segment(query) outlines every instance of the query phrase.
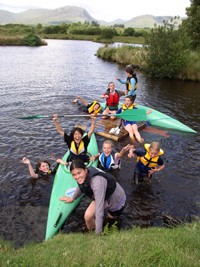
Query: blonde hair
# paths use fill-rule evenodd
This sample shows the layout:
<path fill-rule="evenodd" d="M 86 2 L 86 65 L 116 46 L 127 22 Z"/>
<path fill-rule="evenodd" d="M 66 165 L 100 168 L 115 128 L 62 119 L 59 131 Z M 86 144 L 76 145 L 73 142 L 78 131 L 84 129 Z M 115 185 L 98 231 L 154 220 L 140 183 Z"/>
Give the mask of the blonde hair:
<path fill-rule="evenodd" d="M 113 150 L 114 144 L 111 140 L 105 140 L 103 143 L 102 147 L 106 144 L 110 145 Z"/>
<path fill-rule="evenodd" d="M 154 141 L 150 144 L 149 149 L 151 149 L 155 150 L 159 152 L 160 150 L 160 146 L 159 142 L 155 141 Z"/>

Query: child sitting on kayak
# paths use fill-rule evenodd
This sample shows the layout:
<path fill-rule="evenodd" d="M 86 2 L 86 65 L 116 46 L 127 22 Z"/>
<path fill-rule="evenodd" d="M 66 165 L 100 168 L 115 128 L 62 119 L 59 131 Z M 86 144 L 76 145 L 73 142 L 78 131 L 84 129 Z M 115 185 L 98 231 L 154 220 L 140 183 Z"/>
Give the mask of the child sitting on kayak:
<path fill-rule="evenodd" d="M 122 119 L 121 121 L 123 126 L 125 129 L 129 134 L 129 136 L 132 142 L 135 143 L 135 138 L 139 143 L 143 143 L 144 141 L 144 140 L 141 136 L 138 130 L 138 125 L 137 127 L 136 121 L 130 121 Z M 120 114 L 121 113 L 125 110 L 135 109 L 136 108 L 131 96 L 126 96 L 124 102 L 124 103 L 121 108 L 117 110 L 116 114 Z M 146 113 L 146 114 L 150 114 L 152 111 L 150 108 Z"/>
<path fill-rule="evenodd" d="M 59 163 L 63 165 L 66 165 L 66 161 L 65 163 L 62 159 L 57 159 L 55 164 L 54 167 L 50 168 L 51 167 L 50 163 L 46 160 L 40 160 L 36 165 L 36 170 L 34 170 L 29 159 L 25 157 L 22 159 L 22 163 L 26 164 L 28 166 L 29 172 L 31 177 L 35 179 L 42 178 L 48 178 L 50 174 L 55 174 L 57 170 L 58 166 Z"/>
<path fill-rule="evenodd" d="M 164 166 L 164 161 L 161 156 L 165 153 L 164 152 L 160 147 L 160 143 L 155 141 L 150 144 L 144 144 L 144 148 L 140 148 L 136 149 L 133 147 L 130 148 L 128 156 L 130 158 L 135 156 L 133 155 L 137 155 L 137 161 L 134 172 L 134 180 L 136 184 L 141 180 L 150 181 L 151 181 L 152 175 L 153 173 L 158 172 L 164 169 L 165 165 Z"/>
<path fill-rule="evenodd" d="M 90 114 L 96 114 L 100 113 L 101 109 L 101 106 L 99 102 L 95 100 L 90 104 L 84 99 L 78 95 L 76 99 L 71 102 L 73 103 L 77 103 L 78 99 L 79 100 L 83 103 L 86 108 L 86 111 Z"/>
<path fill-rule="evenodd" d="M 84 135 L 84 133 L 82 129 L 78 127 L 73 128 L 69 135 L 66 131 L 63 130 L 63 129 L 59 124 L 57 120 L 58 119 L 58 115 L 54 113 L 53 120 L 53 121 L 57 131 L 59 132 L 62 137 L 64 137 L 64 141 L 66 142 L 70 152 L 70 155 L 67 161 L 70 162 L 75 159 L 82 159 L 86 164 L 89 160 L 89 156 L 87 153 L 87 148 L 89 144 L 91 135 L 94 131 L 95 128 L 96 118 L 92 118 L 92 123 L 89 130 L 87 134 Z"/>
<path fill-rule="evenodd" d="M 113 149 L 114 145 L 112 141 L 110 140 L 106 140 L 103 142 L 102 151 L 103 151 L 102 153 L 98 153 L 97 155 L 90 158 L 91 161 L 95 161 L 98 158 L 102 169 L 105 171 L 110 171 L 115 169 L 119 169 L 121 166 L 121 158 L 124 154 L 127 151 L 131 149 L 129 148 L 133 147 L 129 144 L 121 149 L 121 151 L 114 154 L 113 153 Z"/>

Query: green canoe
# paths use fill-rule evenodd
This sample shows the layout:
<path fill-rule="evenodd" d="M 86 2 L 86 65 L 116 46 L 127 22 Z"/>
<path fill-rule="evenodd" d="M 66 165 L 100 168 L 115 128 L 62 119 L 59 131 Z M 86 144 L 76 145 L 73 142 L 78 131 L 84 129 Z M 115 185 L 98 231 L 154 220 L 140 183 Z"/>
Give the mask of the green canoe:
<path fill-rule="evenodd" d="M 71 203 L 66 203 L 59 200 L 60 197 L 65 195 L 72 196 L 77 186 L 77 182 L 74 179 L 67 167 L 60 164 L 57 171 L 55 176 L 51 195 L 46 228 L 46 233 L 45 240 L 52 238 L 60 229 L 65 221 L 81 200 L 81 197 L 77 199 Z M 92 134 L 88 148 L 88 153 L 91 155 L 97 155 L 98 151 L 98 148 L 96 139 L 95 134 Z M 88 165 L 97 167 L 98 159 L 94 162 L 92 162 Z M 65 162 L 69 155 L 69 151 L 64 155 L 63 159 Z"/>
<path fill-rule="evenodd" d="M 147 115 L 146 116 L 146 120 L 149 125 L 157 127 L 161 127 L 161 128 L 177 130 L 186 132 L 191 133 L 196 133 L 196 131 L 186 125 L 175 119 L 163 113 L 151 108 L 153 112 Z M 136 105 L 137 109 L 146 111 L 150 109 L 149 107 L 137 104 Z M 106 108 L 105 107 L 105 103 L 101 103 L 102 109 Z M 121 101 L 119 107 L 123 104 Z"/>
<path fill-rule="evenodd" d="M 168 129 L 172 129 L 187 132 L 192 133 L 196 133 L 196 131 L 184 124 L 177 120 L 154 109 L 152 109 L 152 113 L 148 114 L 147 117 L 147 121 L 150 125 L 154 126 Z M 145 111 L 149 110 L 149 107 L 144 106 L 140 105 L 135 106 L 139 109 L 145 110 Z"/>

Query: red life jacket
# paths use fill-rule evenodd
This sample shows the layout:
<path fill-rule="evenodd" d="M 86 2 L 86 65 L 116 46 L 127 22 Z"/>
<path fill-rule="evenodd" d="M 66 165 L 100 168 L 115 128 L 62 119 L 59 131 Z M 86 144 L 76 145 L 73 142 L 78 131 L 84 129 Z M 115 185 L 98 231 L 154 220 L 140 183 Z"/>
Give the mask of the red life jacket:
<path fill-rule="evenodd" d="M 109 98 L 106 99 L 107 105 L 108 106 L 118 106 L 120 98 L 120 96 L 117 90 L 115 90 L 114 94 L 110 93 L 110 89 L 108 89 L 106 94 L 108 94 Z"/>

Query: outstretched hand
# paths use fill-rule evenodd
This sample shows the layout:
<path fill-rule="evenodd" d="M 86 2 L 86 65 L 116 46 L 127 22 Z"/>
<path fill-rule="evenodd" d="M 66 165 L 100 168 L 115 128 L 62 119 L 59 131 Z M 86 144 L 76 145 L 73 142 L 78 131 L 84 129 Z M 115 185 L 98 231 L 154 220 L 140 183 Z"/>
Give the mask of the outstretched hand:
<path fill-rule="evenodd" d="M 65 196 L 61 197 L 58 199 L 67 203 L 69 203 L 73 202 L 73 198 L 71 197 L 70 197 Z"/>
<path fill-rule="evenodd" d="M 30 160 L 27 158 L 25 157 L 22 159 L 22 163 L 27 164 L 27 165 L 30 164 Z"/>

